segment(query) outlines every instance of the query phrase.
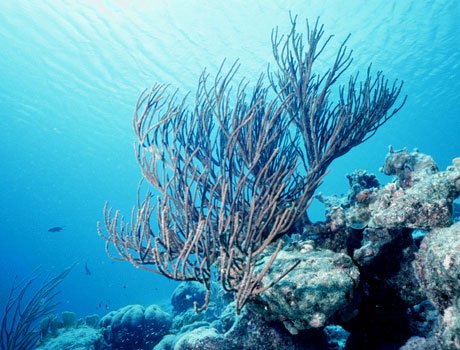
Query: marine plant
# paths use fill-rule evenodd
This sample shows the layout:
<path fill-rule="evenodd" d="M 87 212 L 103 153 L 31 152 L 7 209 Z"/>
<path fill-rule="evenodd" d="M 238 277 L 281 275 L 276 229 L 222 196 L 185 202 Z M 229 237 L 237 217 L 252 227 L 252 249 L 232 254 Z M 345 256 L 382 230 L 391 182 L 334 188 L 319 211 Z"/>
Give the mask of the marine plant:
<path fill-rule="evenodd" d="M 15 279 L 6 302 L 1 322 L 0 331 L 0 350 L 30 350 L 36 345 L 40 335 L 39 321 L 52 313 L 57 305 L 55 298 L 57 295 L 56 288 L 70 272 L 74 265 L 72 265 L 64 270 L 53 278 L 46 280 L 36 291 L 32 291 L 31 287 L 39 276 L 36 270 L 31 277 L 17 284 Z"/>
<path fill-rule="evenodd" d="M 226 291 L 234 292 L 237 312 L 241 310 L 247 300 L 268 289 L 296 267 L 294 263 L 268 285 L 262 285 L 262 278 L 272 265 L 283 244 L 282 237 L 309 222 L 306 211 L 331 162 L 369 138 L 404 105 L 405 99 L 392 110 L 404 84 L 394 81 L 391 85 L 381 71 L 372 76 L 370 65 L 364 80 L 360 81 L 357 74 L 351 76 L 347 84 L 338 86 L 337 101 L 332 100 L 332 88 L 352 63 L 351 52 L 346 45 L 348 37 L 340 46 L 332 66 L 324 73 L 317 73 L 312 67 L 332 37 L 323 39 L 324 31 L 318 20 L 312 27 L 306 22 L 306 45 L 303 34 L 297 31 L 296 18 L 291 18 L 291 31 L 281 36 L 277 28 L 273 30 L 271 40 L 277 71 L 268 70 L 268 84 L 262 73 L 252 90 L 248 81 L 241 80 L 234 91 L 231 86 L 240 65 L 236 62 L 226 71 L 224 62 L 212 80 L 205 69 L 201 74 L 192 108 L 188 108 L 187 97 L 179 99 L 178 91 L 170 92 L 168 85 L 155 84 L 150 91 L 141 94 L 136 104 L 133 125 L 137 140 L 136 157 L 144 178 L 156 191 L 156 197 L 150 190 L 142 201 L 140 188 L 137 203 L 128 222 L 106 203 L 104 210 L 105 233 L 98 222 L 98 234 L 106 240 L 106 252 L 113 258 L 130 262 L 135 266 L 178 280 L 193 280 L 202 283 L 208 291 L 204 305 L 195 310 L 202 310 L 208 305 L 211 280 L 215 274 Z M 276 248 L 265 266 L 259 266 L 267 246 L 276 242 Z M 111 247 L 119 254 L 112 254 Z"/>

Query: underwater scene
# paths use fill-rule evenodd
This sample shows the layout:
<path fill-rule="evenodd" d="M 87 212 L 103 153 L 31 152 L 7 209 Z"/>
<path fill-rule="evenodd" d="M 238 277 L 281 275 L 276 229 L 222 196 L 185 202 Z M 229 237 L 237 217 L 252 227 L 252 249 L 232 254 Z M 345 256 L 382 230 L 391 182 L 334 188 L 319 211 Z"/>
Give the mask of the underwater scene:
<path fill-rule="evenodd" d="M 0 350 L 62 349 L 127 350 L 449 350 L 460 349 L 460 28 L 460 2 L 449 0 L 426 1 L 350 0 L 299 1 L 119 0 L 1 0 L 0 5 L 0 134 L 1 144 Z"/>

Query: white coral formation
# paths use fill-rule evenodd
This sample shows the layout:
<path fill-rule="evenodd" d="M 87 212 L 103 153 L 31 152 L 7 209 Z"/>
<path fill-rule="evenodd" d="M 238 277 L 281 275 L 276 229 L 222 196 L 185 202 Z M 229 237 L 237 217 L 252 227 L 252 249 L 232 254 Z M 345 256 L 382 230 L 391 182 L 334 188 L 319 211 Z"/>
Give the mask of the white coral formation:
<path fill-rule="evenodd" d="M 452 222 L 451 218 L 453 201 L 460 193 L 460 159 L 454 159 L 452 166 L 448 167 L 446 171 L 439 172 L 437 166 L 431 157 L 415 151 L 409 154 L 405 149 L 401 151 L 390 151 L 386 158 L 384 166 L 381 170 L 387 174 L 394 174 L 398 176 L 398 181 L 390 183 L 379 189 L 366 190 L 366 203 L 358 202 L 347 210 L 347 221 L 356 228 L 365 228 L 363 227 L 394 229 L 401 228 L 421 229 L 426 230 L 437 227 L 448 227 Z"/>
<path fill-rule="evenodd" d="M 299 330 L 324 327 L 329 319 L 339 310 L 347 306 L 352 299 L 354 291 L 359 281 L 359 271 L 349 256 L 343 253 L 336 253 L 330 250 L 315 248 L 312 240 L 285 247 L 279 253 L 277 259 L 261 282 L 265 285 L 270 283 L 279 275 L 279 271 L 284 271 L 295 262 L 300 261 L 299 265 L 290 273 L 272 287 L 258 296 L 254 302 L 250 303 L 250 308 L 264 315 L 267 320 L 281 320 L 289 331 L 294 334 Z"/>

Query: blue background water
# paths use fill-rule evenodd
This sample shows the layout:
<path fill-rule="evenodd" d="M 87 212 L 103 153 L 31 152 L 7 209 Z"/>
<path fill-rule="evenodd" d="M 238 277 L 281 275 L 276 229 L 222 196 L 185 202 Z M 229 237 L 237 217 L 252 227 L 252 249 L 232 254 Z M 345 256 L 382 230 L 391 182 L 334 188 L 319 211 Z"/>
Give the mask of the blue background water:
<path fill-rule="evenodd" d="M 271 29 L 278 24 L 283 32 L 289 28 L 289 11 L 314 21 L 319 15 L 327 33 L 336 35 L 316 67 L 327 68 L 340 42 L 351 32 L 350 46 L 354 51 L 354 61 L 349 73 L 365 69 L 371 61 L 375 70 L 382 69 L 389 78 L 405 80 L 404 93 L 409 96 L 405 107 L 370 140 L 331 165 L 331 172 L 320 190 L 326 194 L 346 192 L 347 184 L 344 174 L 360 167 L 377 174 L 390 143 L 396 148 L 419 148 L 421 152 L 432 155 L 443 170 L 460 151 L 460 2 L 451 0 L 422 1 L 418 0 L 393 1 L 383 0 L 342 1 L 338 0 L 310 1 L 247 0 L 211 1 L 119 1 L 1 0 L 0 5 L 0 258 L 0 305 L 4 301 L 14 275 L 25 276 L 40 264 L 44 273 L 56 274 L 73 262 L 80 262 L 61 287 L 61 310 L 76 310 L 79 316 L 113 309 L 131 303 L 158 303 L 168 298 L 176 284 L 162 277 L 133 268 L 130 264 L 111 261 L 105 254 L 103 241 L 96 235 L 96 222 L 101 219 L 105 200 L 128 215 L 136 199 L 136 186 L 141 175 L 133 155 L 134 136 L 131 127 L 133 107 L 140 92 L 155 82 L 169 83 L 185 92 L 195 88 L 198 75 L 205 66 L 213 74 L 226 56 L 231 61 L 239 57 L 242 65 L 241 74 L 254 81 L 272 60 L 270 37 Z M 55 233 L 46 231 L 52 226 L 64 226 L 65 230 Z M 321 217 L 321 208 L 317 205 L 312 210 L 314 217 Z M 93 274 L 85 275 L 85 262 Z"/>

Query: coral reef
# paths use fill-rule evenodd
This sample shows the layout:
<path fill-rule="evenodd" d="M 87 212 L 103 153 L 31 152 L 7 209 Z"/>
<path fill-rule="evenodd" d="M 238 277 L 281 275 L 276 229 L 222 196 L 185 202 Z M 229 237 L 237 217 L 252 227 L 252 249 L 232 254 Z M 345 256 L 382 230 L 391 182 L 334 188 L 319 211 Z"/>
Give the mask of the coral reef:
<path fill-rule="evenodd" d="M 145 308 L 140 305 L 129 305 L 117 310 L 111 312 L 103 317 L 99 322 L 99 326 L 105 329 L 104 334 L 104 339 L 115 348 L 131 349 L 150 348 L 159 342 L 163 336 L 167 333 L 172 323 L 172 317 L 166 312 L 156 305 L 151 305 Z"/>
<path fill-rule="evenodd" d="M 191 318 L 189 312 L 194 312 L 193 307 L 176 314 L 169 335 L 164 338 L 153 350 L 169 350 L 216 349 L 229 350 L 233 349 L 250 350 L 298 350 L 305 349 L 318 350 L 327 348 L 328 336 L 320 330 L 299 332 L 299 334 L 294 336 L 287 330 L 280 321 L 267 321 L 262 315 L 255 313 L 248 308 L 243 309 L 240 315 L 235 314 L 235 302 L 223 303 L 219 301 L 222 296 L 217 288 L 213 289 L 217 294 L 212 293 L 206 317 L 202 313 L 196 314 L 196 319 Z M 196 286 L 187 281 L 178 287 L 179 291 L 195 290 Z"/>
<path fill-rule="evenodd" d="M 449 249 L 456 246 L 449 242 L 449 237 L 436 233 L 442 228 L 456 231 L 453 225 L 454 201 L 460 194 L 460 161 L 457 157 L 445 171 L 440 171 L 432 158 L 415 150 L 410 153 L 405 149 L 396 152 L 391 147 L 381 171 L 388 175 L 396 175 L 393 181 L 381 187 L 375 177 L 360 169 L 349 176 L 350 190 L 345 197 L 319 197 L 326 207 L 326 222 L 313 225 L 304 229 L 300 237 L 304 239 L 314 239 L 317 245 L 341 252 L 347 251 L 360 271 L 360 283 L 355 292 L 355 299 L 348 307 L 357 315 L 344 322 L 334 318 L 351 333 L 347 345 L 350 349 L 359 348 L 383 348 L 390 346 L 394 348 L 412 336 L 412 344 L 432 344 L 435 319 L 432 311 L 428 314 L 421 310 L 425 299 L 432 293 L 433 304 L 442 312 L 442 298 L 448 299 L 449 303 L 444 302 L 443 308 L 451 307 L 451 314 L 455 315 L 455 296 L 437 292 L 435 286 L 449 286 L 448 282 L 443 283 L 433 277 L 438 271 L 429 270 L 436 259 L 426 258 L 425 247 L 433 236 L 438 237 L 438 244 L 445 247 L 436 249 L 440 258 L 447 259 Z M 454 332 L 455 323 L 454 318 L 448 317 L 449 322 L 439 322 L 442 330 L 450 325 L 448 335 Z M 433 272 L 431 277 L 420 284 L 420 276 L 428 276 L 424 269 Z M 422 249 L 417 258 L 418 268 L 413 268 L 420 244 Z M 446 346 L 438 335 L 437 343 Z M 449 261 L 455 269 L 455 259 Z M 451 287 L 454 291 L 456 286 L 451 281 Z M 388 323 L 393 325 L 390 330 Z"/>
<path fill-rule="evenodd" d="M 81 350 L 85 349 L 100 350 L 105 350 L 107 349 L 103 334 L 103 330 L 97 327 L 99 320 L 99 315 L 90 315 L 83 319 L 76 320 L 76 315 L 74 312 L 64 311 L 61 316 L 61 320 L 55 315 L 50 315 L 42 319 L 40 323 L 40 332 L 41 336 L 38 345 L 37 350 Z"/>
<path fill-rule="evenodd" d="M 253 273 L 263 276 L 256 287 L 266 289 L 251 297 L 238 315 L 232 293 L 224 290 L 214 280 L 208 287 L 196 282 L 182 282 L 171 297 L 171 315 L 155 306 L 131 305 L 104 316 L 97 324 L 93 316 L 77 323 L 71 314 L 65 314 L 66 322 L 59 322 L 54 318 L 43 321 L 44 328 L 49 330 L 43 349 L 47 341 L 57 343 L 59 338 L 75 336 L 77 330 L 82 333 L 80 341 L 93 338 L 92 348 L 99 350 L 117 349 L 166 350 L 216 349 L 225 350 L 355 350 L 359 349 L 382 350 L 460 350 L 460 223 L 454 220 L 456 198 L 460 195 L 460 158 L 456 158 L 445 171 L 440 171 L 432 158 L 419 152 L 397 151 L 391 149 L 381 170 L 388 175 L 396 175 L 387 185 L 380 185 L 375 176 L 361 169 L 348 176 L 350 189 L 345 196 L 318 197 L 325 204 L 326 222 L 305 224 L 300 231 L 284 235 L 281 241 L 267 246 Z M 195 312 L 194 301 L 202 302 L 208 297 L 208 307 L 200 313 Z M 290 270 L 292 266 L 296 267 L 281 280 L 276 279 L 281 271 Z M 277 258 L 267 266 L 265 259 L 270 259 L 277 250 Z"/>
<path fill-rule="evenodd" d="M 369 66 L 363 80 L 358 73 L 351 75 L 345 85 L 335 85 L 352 64 L 352 51 L 347 48 L 348 37 L 341 43 L 329 68 L 317 73 L 315 62 L 329 42 L 318 19 L 313 25 L 306 21 L 306 32 L 298 31 L 297 17 L 291 17 L 291 28 L 284 36 L 274 27 L 271 38 L 275 68 L 268 67 L 268 80 L 262 73 L 250 92 L 245 79 L 231 87 L 239 67 L 237 61 L 226 71 L 224 62 L 213 79 L 204 69 L 199 79 L 193 104 L 189 107 L 186 98 L 179 100 L 177 92 L 170 93 L 167 85 L 156 83 L 149 92 L 140 95 L 135 108 L 133 127 L 137 138 L 136 157 L 146 183 L 154 190 L 159 202 L 154 209 L 151 192 L 147 192 L 143 200 L 138 190 L 138 205 L 132 212 L 131 225 L 125 222 L 119 212 L 105 205 L 103 224 L 98 223 L 98 234 L 107 241 L 106 250 L 110 257 L 127 261 L 137 267 L 180 281 L 196 281 L 207 287 L 204 302 L 195 304 L 195 309 L 203 311 L 208 305 L 213 269 L 219 270 L 219 280 L 224 290 L 234 292 L 236 312 L 240 311 L 250 299 L 268 290 L 272 285 L 285 277 L 296 265 L 284 265 L 285 270 L 276 269 L 278 275 L 266 286 L 261 281 L 276 259 L 283 243 L 282 236 L 299 230 L 310 221 L 306 212 L 331 163 L 368 139 L 403 107 L 406 99 L 398 100 L 404 83 L 395 81 L 391 84 L 381 71 L 373 75 Z M 373 179 L 361 177 L 368 186 L 374 186 Z M 276 249 L 267 250 L 271 243 L 277 244 Z M 269 259 L 263 259 L 269 250 L 272 254 Z M 264 268 L 256 269 L 263 262 Z M 331 93 L 336 86 L 337 93 Z"/>
<path fill-rule="evenodd" d="M 417 256 L 415 264 L 421 284 L 430 302 L 435 306 L 439 313 L 439 329 L 436 333 L 443 350 L 460 349 L 460 223 L 456 223 L 448 228 L 436 229 L 428 232 L 421 244 L 420 250 Z"/>
<path fill-rule="evenodd" d="M 73 327 L 62 330 L 56 337 L 50 338 L 42 345 L 36 348 L 36 350 L 84 350 L 88 349 L 95 350 L 108 350 L 109 348 L 103 345 L 103 335 L 102 330 L 86 326 L 77 327 Z"/>
<path fill-rule="evenodd" d="M 204 303 L 205 299 L 206 291 L 201 284 L 195 281 L 192 281 L 188 284 L 180 284 L 178 288 L 176 288 L 171 298 L 171 305 L 172 303 L 174 313 L 180 313 L 185 311 L 193 307 L 195 301 L 201 305 Z"/>

